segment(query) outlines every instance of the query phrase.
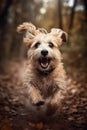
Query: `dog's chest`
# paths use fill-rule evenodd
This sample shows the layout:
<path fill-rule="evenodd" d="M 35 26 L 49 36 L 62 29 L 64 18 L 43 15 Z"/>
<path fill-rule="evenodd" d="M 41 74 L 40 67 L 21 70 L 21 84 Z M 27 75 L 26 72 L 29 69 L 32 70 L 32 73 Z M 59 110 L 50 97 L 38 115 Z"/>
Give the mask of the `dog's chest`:
<path fill-rule="evenodd" d="M 45 78 L 41 79 L 40 78 L 37 82 L 37 86 L 43 96 L 46 97 L 53 96 L 56 91 L 58 90 L 58 86 L 53 79 Z"/>

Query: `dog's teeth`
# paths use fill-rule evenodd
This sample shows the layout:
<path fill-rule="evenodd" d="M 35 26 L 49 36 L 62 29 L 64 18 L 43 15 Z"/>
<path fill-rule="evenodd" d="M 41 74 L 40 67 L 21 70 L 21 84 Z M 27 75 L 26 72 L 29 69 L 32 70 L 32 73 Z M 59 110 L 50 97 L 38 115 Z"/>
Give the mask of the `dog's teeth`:
<path fill-rule="evenodd" d="M 48 67 L 48 63 L 45 64 L 41 63 L 41 66 L 44 68 Z"/>

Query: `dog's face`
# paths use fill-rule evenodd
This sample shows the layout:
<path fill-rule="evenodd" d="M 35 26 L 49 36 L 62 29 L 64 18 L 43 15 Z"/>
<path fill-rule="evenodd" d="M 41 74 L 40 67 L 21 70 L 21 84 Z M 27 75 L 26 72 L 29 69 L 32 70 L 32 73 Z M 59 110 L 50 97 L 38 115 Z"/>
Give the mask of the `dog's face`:
<path fill-rule="evenodd" d="M 54 69 L 55 69 L 56 65 L 58 64 L 59 61 L 60 63 L 61 57 L 60 53 L 58 49 L 58 44 L 57 46 L 55 37 L 50 36 L 52 35 L 46 34 L 38 34 L 33 40 L 33 42 L 29 48 L 28 53 L 28 59 L 31 60 L 31 61 L 36 69 L 39 69 L 41 71 L 48 71 Z"/>
<path fill-rule="evenodd" d="M 36 27 L 34 25 L 27 23 L 25 23 L 23 24 L 18 27 L 18 31 L 20 32 L 26 30 L 27 30 L 26 34 L 23 40 L 24 40 L 24 42 L 28 47 L 29 48 L 28 53 L 28 59 L 32 61 L 31 62 L 35 69 L 39 70 L 41 72 L 46 72 L 44 71 L 48 72 L 55 69 L 58 64 L 61 60 L 61 55 L 59 49 L 59 45 L 63 44 L 62 43 L 62 42 L 66 42 L 66 33 L 59 29 L 52 29 L 50 33 L 47 33 L 47 31 L 43 29 L 40 29 L 36 30 Z"/>

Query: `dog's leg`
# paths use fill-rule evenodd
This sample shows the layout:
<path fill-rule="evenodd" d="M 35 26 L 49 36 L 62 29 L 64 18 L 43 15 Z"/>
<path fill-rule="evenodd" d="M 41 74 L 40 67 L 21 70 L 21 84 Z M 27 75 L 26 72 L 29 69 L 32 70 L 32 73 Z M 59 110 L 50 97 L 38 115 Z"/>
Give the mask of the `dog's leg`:
<path fill-rule="evenodd" d="M 40 106 L 44 104 L 44 100 L 40 93 L 40 91 L 35 87 L 31 86 L 31 88 L 30 86 L 28 91 L 30 99 L 33 105 Z"/>
<path fill-rule="evenodd" d="M 55 96 L 51 97 L 47 104 L 47 109 L 46 114 L 49 116 L 53 115 L 57 110 L 58 108 L 58 104 L 59 106 L 60 101 L 62 98 L 61 90 L 59 91 L 58 91 L 53 95 Z"/>
<path fill-rule="evenodd" d="M 61 90 L 60 90 L 56 92 L 51 101 L 51 104 L 57 104 L 58 105 L 59 104 L 61 99 L 62 99 L 62 95 Z"/>

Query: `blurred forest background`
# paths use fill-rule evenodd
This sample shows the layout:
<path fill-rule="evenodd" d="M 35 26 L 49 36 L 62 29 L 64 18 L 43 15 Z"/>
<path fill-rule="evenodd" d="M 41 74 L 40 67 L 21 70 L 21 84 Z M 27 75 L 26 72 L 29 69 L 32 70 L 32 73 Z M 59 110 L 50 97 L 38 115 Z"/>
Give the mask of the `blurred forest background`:
<path fill-rule="evenodd" d="M 50 129 L 49 125 L 44 126 L 43 124 L 39 124 L 39 128 L 36 124 L 31 124 L 27 126 L 25 122 L 27 122 L 27 118 L 21 119 L 21 117 L 16 116 L 14 119 L 14 115 L 18 114 L 17 113 L 18 109 L 21 109 L 19 104 L 17 105 L 19 97 L 17 99 L 17 93 L 20 97 L 20 89 L 17 88 L 21 84 L 17 81 L 18 77 L 17 73 L 19 68 L 20 68 L 21 64 L 26 58 L 26 48 L 24 44 L 22 42 L 22 35 L 17 34 L 16 29 L 18 25 L 24 22 L 30 22 L 34 24 L 38 27 L 45 27 L 49 32 L 51 28 L 54 27 L 60 28 L 67 32 L 69 36 L 67 43 L 65 44 L 60 48 L 63 55 L 63 60 L 67 74 L 68 75 L 67 80 L 69 84 L 69 87 L 67 91 L 69 91 L 69 95 L 67 101 L 61 110 L 63 114 L 67 119 L 69 124 L 71 123 L 72 128 L 77 130 L 77 128 L 81 130 L 86 130 L 87 128 L 87 0 L 0 0 L 0 124 L 0 129 L 3 130 L 13 130 L 13 127 L 17 130 L 21 129 L 26 130 L 30 130 L 31 125 L 35 130 L 35 126 L 38 130 L 44 129 L 55 130 L 62 130 L 62 124 L 60 120 L 59 122 L 59 126 L 57 126 L 58 122 L 54 127 L 51 122 L 51 127 Z M 65 126 L 65 123 L 64 127 L 68 130 L 70 128 Z M 20 123 L 17 125 L 18 120 Z M 13 93 L 13 87 L 15 91 Z M 13 122 L 13 126 L 12 128 L 12 124 Z M 68 105 L 69 109 L 67 107 Z"/>
<path fill-rule="evenodd" d="M 17 34 L 16 29 L 18 25 L 26 21 L 32 22 L 34 24 L 38 27 L 43 27 L 47 29 L 48 31 L 53 27 L 57 27 L 62 29 L 66 31 L 69 35 L 69 41 L 66 47 L 68 50 L 69 51 L 80 51 L 82 52 L 78 55 L 81 57 L 82 53 L 86 54 L 87 50 L 86 41 L 87 43 L 87 1 L 85 0 L 17 0 L 0 0 L 0 59 L 8 59 L 14 57 L 23 57 L 25 54 L 25 48 L 23 44 L 22 43 L 22 37 Z"/>

